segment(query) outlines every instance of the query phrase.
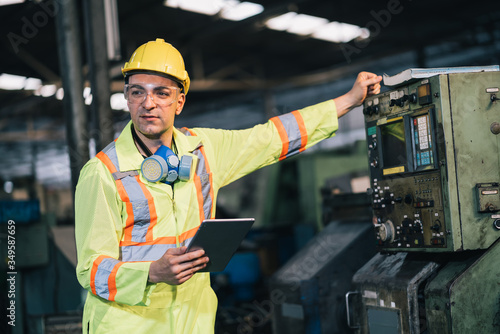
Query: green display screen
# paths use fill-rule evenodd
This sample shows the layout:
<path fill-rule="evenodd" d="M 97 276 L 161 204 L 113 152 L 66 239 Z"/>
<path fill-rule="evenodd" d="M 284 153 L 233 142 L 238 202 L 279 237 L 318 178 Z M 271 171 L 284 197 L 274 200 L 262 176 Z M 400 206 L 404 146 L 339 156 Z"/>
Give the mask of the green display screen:
<path fill-rule="evenodd" d="M 390 168 L 398 166 L 406 166 L 407 160 L 406 146 L 404 124 L 402 118 L 400 121 L 396 121 L 380 126 L 381 144 L 383 164 L 383 168 Z"/>

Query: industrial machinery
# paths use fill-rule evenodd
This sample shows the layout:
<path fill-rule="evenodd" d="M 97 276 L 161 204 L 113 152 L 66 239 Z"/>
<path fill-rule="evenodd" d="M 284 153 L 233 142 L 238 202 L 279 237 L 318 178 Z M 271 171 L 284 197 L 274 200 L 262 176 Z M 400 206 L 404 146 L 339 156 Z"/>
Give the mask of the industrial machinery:
<path fill-rule="evenodd" d="M 376 232 L 378 253 L 352 276 L 352 291 L 346 294 L 348 324 L 355 333 L 385 334 L 408 333 L 500 333 L 500 209 L 500 102 L 498 97 L 500 85 L 500 71 L 466 73 L 447 73 L 401 83 L 386 92 L 366 99 L 364 109 L 370 170 L 373 219 Z"/>
<path fill-rule="evenodd" d="M 331 222 L 308 243 L 278 271 L 273 276 L 270 282 L 270 295 L 280 297 L 276 298 L 272 314 L 273 320 L 273 333 L 277 334 L 302 333 L 324 333 L 341 334 L 349 330 L 346 321 L 344 298 L 345 293 L 349 291 L 350 281 L 356 271 L 376 253 L 374 245 L 375 237 L 369 220 L 349 221 L 344 220 Z"/>
<path fill-rule="evenodd" d="M 497 215 L 500 210 L 499 160 L 500 102 L 496 101 L 500 83 L 500 76 L 498 72 L 453 74 L 435 76 L 400 87 L 367 100 L 364 108 L 366 124 L 374 209 L 380 249 L 398 251 L 418 251 L 435 252 L 486 249 L 500 236 L 500 220 Z"/>

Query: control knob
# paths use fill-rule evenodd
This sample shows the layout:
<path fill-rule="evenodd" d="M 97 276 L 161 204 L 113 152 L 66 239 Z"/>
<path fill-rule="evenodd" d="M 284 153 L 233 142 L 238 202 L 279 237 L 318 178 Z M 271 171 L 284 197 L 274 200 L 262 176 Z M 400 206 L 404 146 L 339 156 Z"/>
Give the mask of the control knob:
<path fill-rule="evenodd" d="M 386 242 L 392 243 L 394 240 L 395 232 L 393 223 L 389 219 L 385 222 L 380 224 L 376 224 L 375 227 L 378 227 L 378 237 L 379 235 L 381 241 Z"/>

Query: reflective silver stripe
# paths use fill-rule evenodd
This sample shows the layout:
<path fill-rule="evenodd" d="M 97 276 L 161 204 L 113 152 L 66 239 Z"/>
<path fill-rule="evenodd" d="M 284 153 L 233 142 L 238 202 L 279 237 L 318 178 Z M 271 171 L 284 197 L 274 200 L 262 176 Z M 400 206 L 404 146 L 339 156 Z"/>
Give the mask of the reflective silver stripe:
<path fill-rule="evenodd" d="M 115 142 L 112 142 L 109 144 L 102 150 L 104 154 L 106 154 L 111 161 L 115 167 L 118 172 L 120 170 L 119 167 L 119 166 L 116 149 L 115 144 Z"/>
<path fill-rule="evenodd" d="M 201 189 L 203 201 L 203 209 L 205 218 L 207 219 L 211 218 L 212 203 L 212 199 L 210 195 L 211 186 L 209 174 L 207 173 L 204 156 L 200 150 L 196 150 L 192 153 L 197 156 L 199 160 L 196 170 L 196 174 L 200 177 Z"/>
<path fill-rule="evenodd" d="M 136 242 L 146 242 L 146 236 L 150 223 L 150 215 L 148 201 L 143 191 L 135 177 L 124 177 L 121 181 L 132 205 L 133 212 L 134 218 L 134 224 L 131 235 L 131 241 Z"/>
<path fill-rule="evenodd" d="M 288 152 L 286 152 L 285 156 L 288 157 L 292 156 L 298 153 L 302 143 L 301 135 L 299 126 L 297 121 L 294 115 L 290 113 L 278 116 L 278 118 L 281 122 L 287 134 L 289 144 L 288 148 Z"/>
<path fill-rule="evenodd" d="M 112 174 L 115 180 L 119 180 L 124 178 L 125 177 L 130 176 L 134 176 L 139 175 L 138 171 L 134 170 L 130 171 L 122 172 L 118 171 Z"/>
<path fill-rule="evenodd" d="M 121 247 L 122 257 L 122 261 L 155 261 L 159 259 L 168 249 L 177 247 L 176 244 L 156 244 L 154 245 L 145 245 L 123 246 Z"/>
<path fill-rule="evenodd" d="M 210 182 L 209 174 L 207 174 L 205 158 L 198 146 L 192 153 L 198 157 L 198 162 L 196 170 L 196 175 L 199 176 L 201 184 L 201 189 L 203 200 L 203 210 L 205 218 L 207 219 L 211 218 L 211 214 L 213 202 L 210 195 L 210 191 L 212 186 Z M 185 128 L 180 129 L 187 137 L 193 135 Z M 300 142 L 299 145 L 300 148 Z"/>
<path fill-rule="evenodd" d="M 184 127 L 180 129 L 177 129 L 182 133 L 187 136 L 191 136 L 191 134 L 187 128 L 185 127 Z"/>
<path fill-rule="evenodd" d="M 112 258 L 104 258 L 98 266 L 95 277 L 95 284 L 96 294 L 101 297 L 107 299 L 109 298 L 109 294 L 108 281 L 110 275 L 113 269 L 120 261 Z"/>
<path fill-rule="evenodd" d="M 148 202 L 146 197 L 135 176 L 139 173 L 133 173 L 137 171 L 125 172 L 119 172 L 119 166 L 116 149 L 115 142 L 112 142 L 103 150 L 115 167 L 118 172 L 113 175 L 116 180 L 121 180 L 125 191 L 126 192 L 132 206 L 134 218 L 134 225 L 132 231 L 131 241 L 136 242 L 145 242 L 148 229 L 150 225 L 150 215 Z"/>

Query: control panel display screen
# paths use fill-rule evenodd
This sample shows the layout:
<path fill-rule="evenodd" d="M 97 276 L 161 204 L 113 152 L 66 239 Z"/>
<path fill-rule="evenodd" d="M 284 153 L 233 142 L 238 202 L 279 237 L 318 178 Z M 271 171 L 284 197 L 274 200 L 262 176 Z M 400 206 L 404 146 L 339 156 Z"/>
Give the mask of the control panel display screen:
<path fill-rule="evenodd" d="M 381 143 L 382 149 L 383 168 L 391 168 L 399 166 L 406 166 L 407 162 L 406 143 L 405 138 L 404 123 L 402 118 L 398 121 L 394 121 L 390 123 L 380 126 Z"/>
<path fill-rule="evenodd" d="M 424 115 L 413 118 L 412 127 L 414 146 L 415 169 L 419 169 L 421 167 L 429 166 L 434 166 L 434 160 L 432 143 L 431 128 L 430 117 L 429 113 Z"/>

